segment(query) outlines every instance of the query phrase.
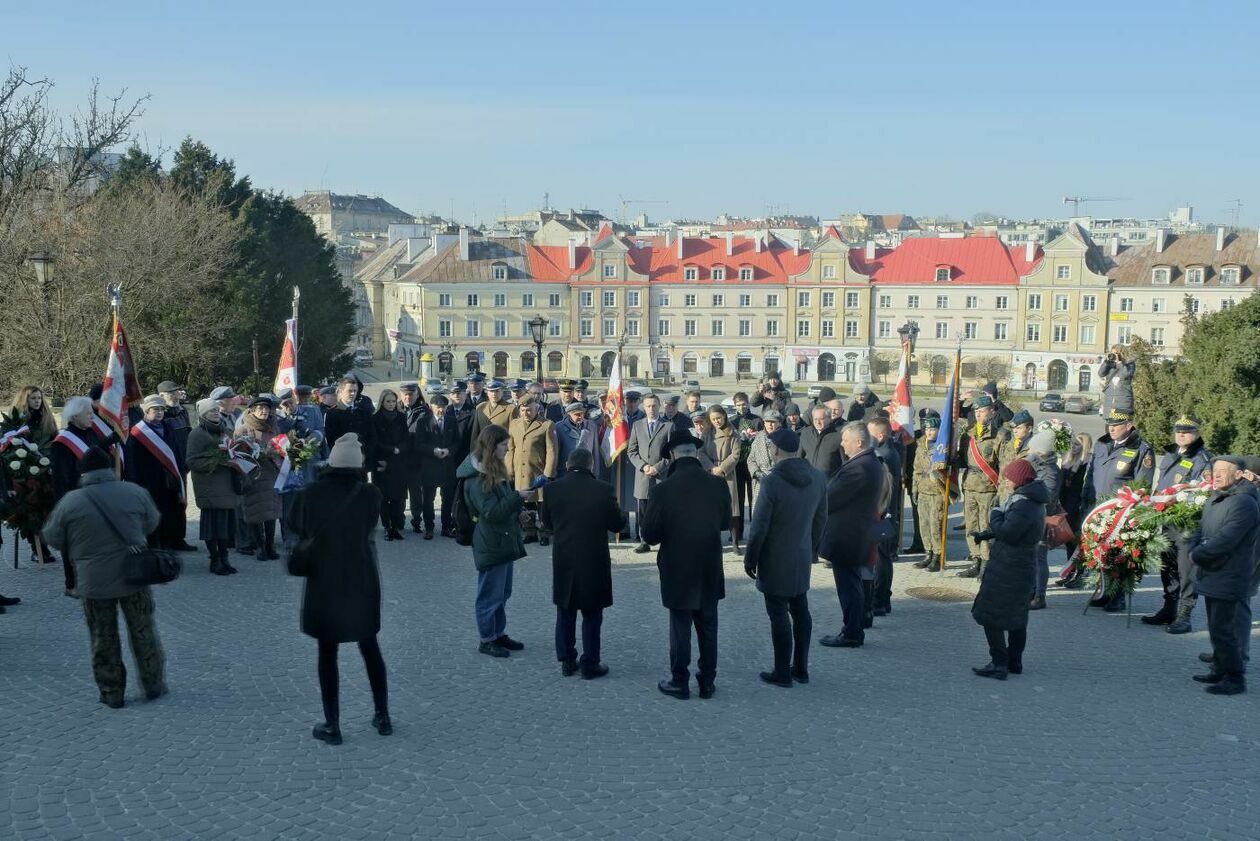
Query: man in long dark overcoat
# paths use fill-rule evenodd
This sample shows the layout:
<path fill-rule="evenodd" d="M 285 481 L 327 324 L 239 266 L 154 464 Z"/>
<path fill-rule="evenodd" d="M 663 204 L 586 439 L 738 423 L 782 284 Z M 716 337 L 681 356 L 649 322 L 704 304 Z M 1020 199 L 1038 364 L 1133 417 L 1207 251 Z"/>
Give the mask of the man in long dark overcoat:
<path fill-rule="evenodd" d="M 604 608 L 613 604 L 611 570 L 607 531 L 618 532 L 625 522 L 611 485 L 596 478 L 593 473 L 594 457 L 589 449 L 576 449 L 570 455 L 563 475 L 549 485 L 539 511 L 544 527 L 552 531 L 553 601 L 557 609 L 555 635 L 557 656 L 563 675 L 570 676 L 579 671 L 584 679 L 594 679 L 607 674 L 609 668 L 600 662 L 601 628 Z M 582 615 L 583 652 L 579 661 L 576 649 L 576 621 L 579 610 Z"/>
<path fill-rule="evenodd" d="M 659 544 L 657 563 L 660 575 L 662 604 L 670 610 L 670 646 L 671 678 L 657 684 L 662 693 L 681 699 L 689 698 L 691 631 L 694 625 L 699 647 L 697 682 L 702 700 L 713 696 L 716 670 L 718 618 L 717 602 L 725 597 L 721 532 L 730 526 L 731 500 L 726 481 L 707 472 L 697 457 L 699 443 L 693 436 L 675 435 L 667 442 L 664 454 L 672 457 L 666 478 L 651 489 L 641 536 L 647 544 Z"/>

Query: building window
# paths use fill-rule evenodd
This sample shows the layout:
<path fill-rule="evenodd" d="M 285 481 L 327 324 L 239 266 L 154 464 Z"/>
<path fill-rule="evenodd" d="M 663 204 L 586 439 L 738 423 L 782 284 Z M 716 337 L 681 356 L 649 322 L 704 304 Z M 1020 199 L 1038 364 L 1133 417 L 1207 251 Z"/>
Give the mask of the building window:
<path fill-rule="evenodd" d="M 1164 340 L 1165 328 L 1159 327 L 1153 327 L 1150 331 L 1150 344 L 1154 346 L 1164 346 Z"/>
<path fill-rule="evenodd" d="M 994 341 L 1006 341 L 1008 338 L 1008 325 L 1004 323 L 996 323 L 994 326 Z"/>
<path fill-rule="evenodd" d="M 949 297 L 946 295 L 938 295 L 936 298 L 936 309 L 949 309 Z"/>
<path fill-rule="evenodd" d="M 612 337 L 617 335 L 617 323 L 616 319 L 603 319 L 603 337 Z"/>
<path fill-rule="evenodd" d="M 1134 312 L 1134 298 L 1125 297 L 1119 299 L 1119 311 L 1123 313 L 1130 313 Z"/>
<path fill-rule="evenodd" d="M 853 319 L 845 320 L 845 337 L 849 339 L 854 339 L 858 337 L 859 331 L 859 322 Z"/>
<path fill-rule="evenodd" d="M 617 265 L 614 263 L 609 263 L 607 262 L 603 264 L 603 278 L 617 278 Z"/>
<path fill-rule="evenodd" d="M 686 267 L 684 270 L 684 281 L 696 281 L 698 278 L 698 269 L 695 267 Z"/>
<path fill-rule="evenodd" d="M 835 334 L 835 320 L 825 319 L 821 323 L 821 339 L 834 338 Z"/>
<path fill-rule="evenodd" d="M 1079 340 L 1081 345 L 1093 345 L 1095 342 L 1095 325 L 1082 325 L 1080 328 L 1080 338 Z"/>
<path fill-rule="evenodd" d="M 554 319 L 549 321 L 548 328 L 548 335 L 551 337 L 560 337 L 562 334 L 562 325 L 560 321 Z"/>
<path fill-rule="evenodd" d="M 1186 273 L 1186 283 L 1189 285 L 1201 285 L 1204 280 L 1204 270 L 1200 267 L 1194 267 L 1188 269 Z"/>
<path fill-rule="evenodd" d="M 1009 297 L 1005 295 L 998 295 L 995 300 L 995 309 L 1004 310 L 1009 308 Z"/>
<path fill-rule="evenodd" d="M 1059 265 L 1056 269 L 1056 279 L 1063 280 L 1070 279 L 1072 274 L 1070 265 Z"/>
<path fill-rule="evenodd" d="M 846 292 L 845 301 L 846 310 L 847 309 L 853 310 L 859 307 L 860 298 L 858 292 Z"/>
<path fill-rule="evenodd" d="M 1033 311 L 1040 311 L 1042 308 L 1042 297 L 1040 293 L 1029 293 L 1027 301 L 1028 310 Z"/>
<path fill-rule="evenodd" d="M 749 281 L 753 279 L 753 269 L 750 267 L 741 267 L 739 271 L 739 279 L 742 281 Z"/>
<path fill-rule="evenodd" d="M 1167 311 L 1166 299 L 1162 298 L 1153 298 L 1151 303 L 1152 307 L 1152 313 L 1163 313 Z"/>
<path fill-rule="evenodd" d="M 1040 341 L 1040 334 L 1041 330 L 1039 324 L 1028 324 L 1026 327 L 1026 341 L 1030 343 L 1036 343 Z"/>
<path fill-rule="evenodd" d="M 887 320 L 880 320 L 877 325 L 878 335 L 879 338 L 891 338 L 891 321 Z"/>
<path fill-rule="evenodd" d="M 949 322 L 943 321 L 937 321 L 935 324 L 935 339 L 948 339 L 949 335 Z"/>
<path fill-rule="evenodd" d="M 946 282 L 950 280 L 950 269 L 946 267 L 941 267 L 936 269 L 935 274 L 935 278 L 936 282 Z"/>
<path fill-rule="evenodd" d="M 1194 298 L 1189 301 L 1189 306 L 1191 314 L 1197 315 L 1200 310 L 1200 302 L 1198 298 Z"/>
<path fill-rule="evenodd" d="M 658 305 L 662 307 L 666 307 L 670 306 L 670 298 L 668 294 L 663 294 L 658 297 Z"/>
<path fill-rule="evenodd" d="M 825 264 L 822 269 L 822 279 L 835 279 L 836 275 L 836 266 L 833 264 Z"/>
<path fill-rule="evenodd" d="M 1068 295 L 1055 295 L 1055 312 L 1067 312 L 1069 309 L 1069 304 L 1070 300 Z"/>
<path fill-rule="evenodd" d="M 821 304 L 824 309 L 834 309 L 835 305 L 835 292 L 831 291 L 825 291 L 821 293 Z"/>
<path fill-rule="evenodd" d="M 809 320 L 798 320 L 797 329 L 797 338 L 806 338 L 810 336 L 811 331 L 810 329 L 811 325 Z"/>
<path fill-rule="evenodd" d="M 468 307 L 479 307 L 479 295 L 474 293 L 472 294 L 468 294 L 466 298 L 466 303 Z"/>
<path fill-rule="evenodd" d="M 549 306 L 553 308 L 559 307 L 561 304 L 561 295 L 557 293 L 553 293 L 549 295 Z"/>
<path fill-rule="evenodd" d="M 972 296 L 968 295 L 965 300 L 965 305 L 967 309 L 977 309 L 979 305 L 978 296 Z"/>
<path fill-rule="evenodd" d="M 1171 273 L 1169 268 L 1165 267 L 1156 267 L 1152 272 L 1152 283 L 1160 285 L 1166 285 L 1170 283 L 1170 277 Z"/>
<path fill-rule="evenodd" d="M 907 299 L 907 305 L 909 309 L 916 310 L 920 308 L 920 295 L 909 295 Z"/>
<path fill-rule="evenodd" d="M 714 294 L 712 297 L 712 307 L 724 307 L 724 295 L 720 294 Z"/>
<path fill-rule="evenodd" d="M 494 325 L 494 336 L 497 338 L 503 338 L 507 336 L 507 322 L 504 320 L 495 320 Z"/>
<path fill-rule="evenodd" d="M 767 297 L 767 307 L 772 308 L 776 308 L 780 306 L 780 300 L 778 294 L 769 294 Z"/>
<path fill-rule="evenodd" d="M 532 333 L 529 320 L 522 319 L 521 324 L 521 331 L 520 336 L 527 339 L 532 338 Z"/>
<path fill-rule="evenodd" d="M 658 321 L 657 332 L 658 336 L 670 336 L 670 321 L 662 319 Z"/>
<path fill-rule="evenodd" d="M 438 303 L 439 307 L 448 308 L 452 306 L 452 301 L 450 293 L 440 293 L 438 296 Z"/>
<path fill-rule="evenodd" d="M 1081 308 L 1082 312 L 1092 312 L 1096 311 L 1097 305 L 1097 297 L 1094 295 L 1085 295 L 1082 297 Z"/>
<path fill-rule="evenodd" d="M 593 319 L 584 318 L 580 320 L 580 329 L 579 334 L 581 338 L 588 338 L 593 337 Z"/>
<path fill-rule="evenodd" d="M 695 307 L 697 304 L 697 295 L 693 294 L 685 294 L 684 297 L 684 306 L 689 307 Z"/>
<path fill-rule="evenodd" d="M 747 294 L 741 294 L 738 299 L 740 308 L 751 307 L 751 295 Z"/>
<path fill-rule="evenodd" d="M 439 337 L 444 338 L 452 337 L 453 333 L 452 324 L 451 320 L 443 319 L 439 321 Z"/>
<path fill-rule="evenodd" d="M 747 337 L 751 336 L 751 320 L 747 319 L 740 319 L 738 325 L 738 335 L 741 337 Z"/>
<path fill-rule="evenodd" d="M 1067 333 L 1068 329 L 1067 325 L 1057 324 L 1052 326 L 1052 342 L 1060 344 L 1067 342 Z"/>
<path fill-rule="evenodd" d="M 636 308 L 640 306 L 640 293 L 637 291 L 627 291 L 626 295 L 627 297 L 627 307 Z"/>
<path fill-rule="evenodd" d="M 693 319 L 686 319 L 684 322 L 684 336 L 697 336 L 697 321 Z"/>
<path fill-rule="evenodd" d="M 766 321 L 766 335 L 769 337 L 779 337 L 779 322 L 775 319 L 770 319 Z"/>
<path fill-rule="evenodd" d="M 580 307 L 587 308 L 593 307 L 593 292 L 589 290 L 584 290 L 580 292 L 579 297 Z"/>
<path fill-rule="evenodd" d="M 1226 267 L 1221 270 L 1220 283 L 1223 285 L 1238 285 L 1240 276 L 1240 269 L 1237 267 Z"/>
<path fill-rule="evenodd" d="M 468 320 L 466 323 L 466 337 L 475 338 L 480 336 L 480 323 L 473 320 Z"/>
<path fill-rule="evenodd" d="M 494 280 L 499 281 L 506 280 L 508 276 L 507 266 L 500 264 L 494 264 L 492 275 Z"/>
<path fill-rule="evenodd" d="M 616 292 L 611 290 L 605 290 L 602 297 L 603 303 L 603 307 L 608 308 L 616 307 Z"/>
<path fill-rule="evenodd" d="M 507 297 L 505 293 L 496 293 L 494 296 L 494 306 L 498 308 L 506 307 L 507 303 Z"/>
<path fill-rule="evenodd" d="M 892 308 L 892 299 L 891 295 L 881 294 L 878 299 L 879 308 L 884 309 Z"/>
<path fill-rule="evenodd" d="M 717 319 L 713 319 L 711 322 L 711 336 L 718 337 L 724 336 L 724 321 Z"/>
<path fill-rule="evenodd" d="M 722 267 L 714 267 L 711 271 L 712 279 L 716 281 L 725 281 L 725 269 Z"/>
<path fill-rule="evenodd" d="M 628 337 L 633 337 L 637 338 L 640 334 L 639 329 L 639 319 L 628 319 L 626 323 L 626 333 Z"/>
<path fill-rule="evenodd" d="M 978 336 L 978 322 L 972 321 L 966 321 L 964 324 L 964 339 L 976 339 Z"/>
<path fill-rule="evenodd" d="M 1132 336 L 1132 327 L 1129 325 L 1122 325 L 1117 327 L 1117 343 L 1124 345 L 1130 344 Z"/>
<path fill-rule="evenodd" d="M 534 293 L 524 293 L 522 296 L 522 307 L 532 308 L 534 305 Z"/>
<path fill-rule="evenodd" d="M 807 308 L 811 306 L 811 293 L 808 291 L 798 291 L 797 300 L 797 306 L 801 308 Z"/>
<path fill-rule="evenodd" d="M 1232 308 L 1233 308 L 1236 302 L 1231 299 L 1226 299 L 1221 302 L 1220 310 L 1223 312 Z"/>

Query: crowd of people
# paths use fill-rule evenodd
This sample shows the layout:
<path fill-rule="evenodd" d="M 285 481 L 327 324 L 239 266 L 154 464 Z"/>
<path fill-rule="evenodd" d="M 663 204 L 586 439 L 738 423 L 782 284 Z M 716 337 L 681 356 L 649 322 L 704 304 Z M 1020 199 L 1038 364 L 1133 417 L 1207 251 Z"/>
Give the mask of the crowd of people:
<path fill-rule="evenodd" d="M 556 655 L 563 673 L 593 680 L 609 672 L 600 659 L 601 614 L 613 602 L 609 537 L 635 541 L 635 553 L 656 553 L 662 602 L 670 614 L 670 675 L 658 685 L 662 694 L 688 698 L 693 630 L 698 643 L 697 678 L 701 699 L 716 692 L 718 605 L 725 595 L 724 554 L 739 555 L 764 598 L 775 662 L 760 678 L 781 688 L 807 682 L 812 621 L 807 597 L 814 563 L 829 566 L 843 618 L 841 629 L 817 639 L 826 648 L 860 648 L 876 618 L 891 614 L 893 573 L 902 555 L 919 555 L 921 569 L 944 571 L 948 509 L 960 502 L 968 557 L 958 576 L 981 579 L 972 613 L 988 641 L 990 661 L 973 672 L 997 680 L 1022 673 L 1029 612 L 1044 609 L 1050 578 L 1046 517 L 1061 514 L 1076 536 L 1088 511 L 1126 485 L 1145 482 L 1157 489 L 1211 475 L 1216 485 L 1199 533 L 1175 536 L 1161 569 L 1164 605 L 1142 621 L 1185 634 L 1199 594 L 1204 596 L 1213 648 L 1204 682 L 1217 694 L 1243 692 L 1252 595 L 1260 578 L 1254 551 L 1260 523 L 1255 460 L 1206 452 L 1194 417 L 1179 418 L 1161 457 L 1136 431 L 1131 403 L 1112 399 L 1101 439 L 1079 433 L 1065 455 L 1027 409 L 1008 409 L 993 382 L 960 401 L 950 464 L 931 458 L 943 421 L 935 411 L 921 410 L 913 438 L 894 423 L 887 406 L 865 385 L 847 401 L 825 386 L 804 411 L 776 375 L 726 404 L 704 405 L 699 391 L 670 396 L 626 391 L 621 412 L 629 430 L 624 452 L 610 461 L 604 447 L 611 407 L 582 380 L 561 380 L 551 401 L 540 383 L 492 380 L 477 372 L 427 396 L 418 382 L 383 390 L 374 406 L 357 378 L 246 398 L 223 385 L 191 404 L 179 383 L 163 382 L 134 409 L 129 436 L 121 439 L 99 415 L 100 389 L 65 400 L 60 428 L 39 387 L 21 388 L 1 430 L 48 455 L 55 504 L 42 528 L 22 535 L 38 553 L 60 552 L 66 595 L 82 599 L 101 702 L 121 707 L 126 680 L 115 613 L 122 611 L 149 699 L 167 691 L 152 592 L 123 579 L 118 560 L 133 545 L 188 553 L 187 503 L 195 499 L 211 574 L 235 575 L 234 554 L 275 561 L 285 548 L 290 573 L 306 577 L 301 629 L 316 639 L 324 718 L 313 734 L 325 742 L 340 743 L 337 645 L 356 642 L 367 666 L 379 733 L 391 732 L 384 660 L 375 638 L 380 628 L 380 579 L 371 542 L 378 522 L 387 541 L 441 537 L 469 544 L 477 575 L 474 615 L 481 654 L 503 659 L 525 647 L 506 633 L 514 565 L 530 542 L 552 547 Z M 1071 540 L 1058 586 L 1081 587 L 1086 568 Z M 1123 593 L 1097 596 L 1094 603 L 1112 613 L 1127 607 Z M 914 539 L 902 549 L 902 516 L 909 512 Z"/>

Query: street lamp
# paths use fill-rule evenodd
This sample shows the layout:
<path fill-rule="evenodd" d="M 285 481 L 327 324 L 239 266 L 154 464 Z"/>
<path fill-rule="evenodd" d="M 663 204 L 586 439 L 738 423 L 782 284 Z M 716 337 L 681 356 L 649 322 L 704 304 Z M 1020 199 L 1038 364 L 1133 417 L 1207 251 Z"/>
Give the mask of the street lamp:
<path fill-rule="evenodd" d="M 917 335 L 921 332 L 916 320 L 908 320 L 906 323 L 897 329 L 903 348 L 908 346 L 908 352 L 912 357 L 914 353 Z M 910 383 L 912 358 L 907 358 L 907 387 Z"/>
<path fill-rule="evenodd" d="M 542 381 L 542 350 L 546 329 L 549 322 L 540 315 L 537 315 L 528 322 L 532 338 L 536 348 L 535 364 L 536 370 L 536 379 L 541 385 Z"/>

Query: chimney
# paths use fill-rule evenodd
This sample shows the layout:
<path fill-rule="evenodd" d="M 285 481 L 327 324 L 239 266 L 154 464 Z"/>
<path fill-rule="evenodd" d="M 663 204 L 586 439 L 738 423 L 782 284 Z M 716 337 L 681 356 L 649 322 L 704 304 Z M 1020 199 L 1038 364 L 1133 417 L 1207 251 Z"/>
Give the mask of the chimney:
<path fill-rule="evenodd" d="M 665 244 L 668 249 L 672 244 L 672 229 L 666 229 L 665 236 Z"/>
<path fill-rule="evenodd" d="M 1025 262 L 1031 263 L 1035 260 L 1037 244 L 1036 239 L 1029 239 L 1025 245 Z"/>
<path fill-rule="evenodd" d="M 876 257 L 876 243 L 872 240 L 867 240 L 865 246 L 865 259 L 868 261 L 873 261 Z"/>
<path fill-rule="evenodd" d="M 684 259 L 684 242 L 685 238 L 681 233 L 677 241 L 677 257 L 680 261 Z"/>
<path fill-rule="evenodd" d="M 1216 251 L 1219 252 L 1224 250 L 1225 242 L 1226 230 L 1224 226 L 1218 226 L 1216 233 Z"/>
<path fill-rule="evenodd" d="M 733 254 L 734 231 L 728 231 L 725 233 L 726 245 L 726 256 L 732 256 Z"/>
<path fill-rule="evenodd" d="M 1156 231 L 1156 252 L 1162 254 L 1166 246 L 1167 232 L 1165 229 L 1161 228 Z"/>
<path fill-rule="evenodd" d="M 1113 234 L 1110 239 L 1110 256 L 1114 257 L 1118 255 L 1120 248 L 1120 238 L 1118 234 Z"/>
<path fill-rule="evenodd" d="M 570 237 L 568 241 L 568 266 L 570 270 L 575 270 L 577 265 L 576 254 L 576 241 L 574 238 Z"/>
<path fill-rule="evenodd" d="M 460 259 L 465 262 L 470 260 L 470 234 L 468 228 L 461 226 L 459 234 L 459 247 Z"/>
<path fill-rule="evenodd" d="M 754 234 L 755 250 L 756 253 L 761 253 L 763 244 L 762 239 L 759 235 Z"/>
<path fill-rule="evenodd" d="M 793 252 L 794 256 L 799 256 L 801 248 L 800 243 L 800 238 L 798 237 L 793 243 Z"/>

